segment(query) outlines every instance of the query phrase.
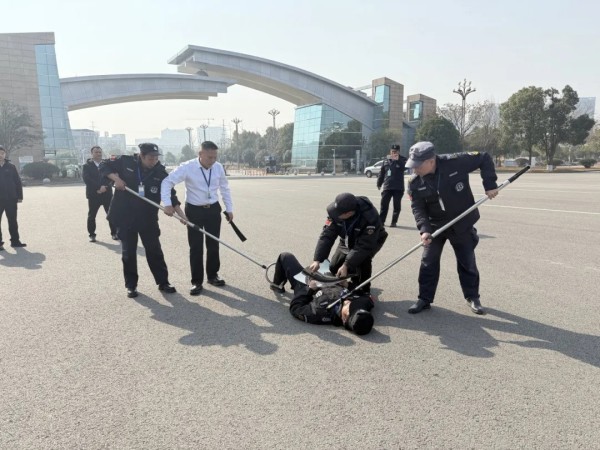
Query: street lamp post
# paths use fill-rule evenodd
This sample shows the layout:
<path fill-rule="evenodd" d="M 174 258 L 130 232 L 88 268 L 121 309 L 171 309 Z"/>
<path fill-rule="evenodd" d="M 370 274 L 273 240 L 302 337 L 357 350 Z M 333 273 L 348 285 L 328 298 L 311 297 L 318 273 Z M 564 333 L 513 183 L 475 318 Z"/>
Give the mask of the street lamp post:
<path fill-rule="evenodd" d="M 240 167 L 240 154 L 241 152 L 239 144 L 239 135 L 238 126 L 242 121 L 242 120 L 236 117 L 236 118 L 232 119 L 232 121 L 235 125 L 235 143 L 238 148 L 237 149 L 237 168 L 239 171 Z"/>
<path fill-rule="evenodd" d="M 276 110 L 277 109 L 273 109 L 269 111 L 268 110 L 268 114 L 272 116 L 273 120 L 273 133 L 271 139 L 271 153 L 274 153 L 276 145 L 276 132 L 277 134 L 276 127 L 276 116 L 280 114 L 280 111 Z"/>
<path fill-rule="evenodd" d="M 333 153 L 333 166 L 332 175 L 336 176 L 336 149 L 334 148 L 332 149 Z"/>
<path fill-rule="evenodd" d="M 203 142 L 206 142 L 206 129 L 207 129 L 209 125 L 207 124 L 201 124 L 200 127 L 201 128 L 203 129 Z"/>
<path fill-rule="evenodd" d="M 186 129 L 188 132 L 189 146 L 191 150 L 193 150 L 192 143 L 192 136 L 191 131 L 192 133 L 192 129 L 191 127 L 187 127 Z"/>
<path fill-rule="evenodd" d="M 460 134 L 461 138 L 461 144 L 464 148 L 465 125 L 466 109 L 466 97 L 471 93 L 476 91 L 476 89 L 471 87 L 471 82 L 469 81 L 467 85 L 466 77 L 463 82 L 458 82 L 458 89 L 453 90 L 453 92 L 459 94 L 462 99 L 462 117 Z"/>

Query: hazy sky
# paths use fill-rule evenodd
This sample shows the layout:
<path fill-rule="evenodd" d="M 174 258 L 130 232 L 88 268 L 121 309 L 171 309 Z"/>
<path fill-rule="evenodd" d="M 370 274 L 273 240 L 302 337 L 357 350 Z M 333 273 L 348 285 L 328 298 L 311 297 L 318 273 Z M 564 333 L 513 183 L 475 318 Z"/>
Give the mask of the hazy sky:
<path fill-rule="evenodd" d="M 461 101 L 452 91 L 465 76 L 478 91 L 468 96 L 469 101 L 493 100 L 500 103 L 525 85 L 562 88 L 568 83 L 583 97 L 600 96 L 600 1 L 506 0 L 500 2 L 463 0 L 387 1 L 330 0 L 278 1 L 126 0 L 62 0 L 58 3 L 38 0 L 0 0 L 2 14 L 0 33 L 54 31 L 60 77 L 128 73 L 176 73 L 176 66 L 167 64 L 169 59 L 189 44 L 226 50 L 258 56 L 301 68 L 348 86 L 356 87 L 370 84 L 372 79 L 386 76 L 405 85 L 405 94 L 422 93 L 437 99 L 439 104 Z M 295 106 L 272 96 L 234 85 L 228 93 L 209 100 L 169 100 L 131 103 L 86 109 L 69 113 L 72 128 L 94 128 L 99 132 L 126 133 L 128 144 L 137 138 L 158 136 L 163 128 L 197 127 L 206 118 L 214 118 L 210 126 L 240 117 L 243 129 L 262 132 L 273 123 L 267 111 L 275 107 L 282 112 L 277 118 L 277 126 L 293 121 Z"/>

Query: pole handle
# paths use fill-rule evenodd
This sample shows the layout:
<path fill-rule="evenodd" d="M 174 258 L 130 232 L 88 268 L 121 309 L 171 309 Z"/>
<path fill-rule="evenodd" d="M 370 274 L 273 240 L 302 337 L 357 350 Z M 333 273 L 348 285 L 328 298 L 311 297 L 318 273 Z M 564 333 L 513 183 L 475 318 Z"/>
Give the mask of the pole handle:
<path fill-rule="evenodd" d="M 526 166 L 518 172 L 516 173 L 507 180 L 510 183 L 514 182 L 514 181 L 530 169 L 530 166 L 528 165 Z"/>

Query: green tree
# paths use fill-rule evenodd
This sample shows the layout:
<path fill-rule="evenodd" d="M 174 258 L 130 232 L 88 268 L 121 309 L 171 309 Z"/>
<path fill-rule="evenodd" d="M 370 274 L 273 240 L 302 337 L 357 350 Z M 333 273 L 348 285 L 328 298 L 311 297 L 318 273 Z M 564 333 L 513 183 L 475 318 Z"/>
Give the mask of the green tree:
<path fill-rule="evenodd" d="M 561 98 L 558 90 L 554 88 L 547 89 L 544 93 L 546 99 L 544 127 L 544 132 L 540 141 L 545 151 L 546 159 L 548 165 L 552 165 L 553 159 L 559 144 L 564 143 L 568 143 L 574 145 L 582 144 L 584 142 L 595 123 L 586 113 L 573 119 L 572 114 L 575 110 L 579 99 L 577 92 L 567 84 L 563 89 Z"/>
<path fill-rule="evenodd" d="M 173 165 L 177 164 L 177 159 L 175 155 L 171 152 L 167 152 L 165 156 L 165 163 L 168 165 Z"/>
<path fill-rule="evenodd" d="M 429 141 L 433 143 L 436 149 L 436 152 L 441 154 L 457 152 L 461 148 L 460 139 L 460 135 L 458 131 L 450 121 L 442 117 L 435 117 L 424 122 L 422 126 L 418 128 L 416 135 L 416 141 Z"/>
<path fill-rule="evenodd" d="M 41 134 L 34 130 L 35 124 L 32 117 L 26 108 L 13 102 L 4 99 L 0 99 L 0 143 L 5 149 L 8 156 L 13 153 L 35 141 L 41 139 Z"/>
<path fill-rule="evenodd" d="M 181 151 L 182 153 L 179 162 L 182 163 L 189 160 L 193 159 L 196 157 L 196 153 L 193 151 L 189 145 L 186 145 L 182 147 Z"/>
<path fill-rule="evenodd" d="M 288 123 L 277 129 L 277 142 L 276 146 L 275 155 L 279 162 L 285 162 L 285 156 L 286 152 L 291 151 L 293 143 L 294 123 Z"/>
<path fill-rule="evenodd" d="M 367 163 L 374 159 L 381 159 L 389 153 L 391 145 L 400 143 L 401 137 L 401 133 L 396 130 L 388 129 L 379 129 L 370 135 L 366 148 L 365 157 Z"/>
<path fill-rule="evenodd" d="M 522 89 L 515 93 L 504 103 L 500 105 L 500 115 L 502 126 L 502 142 L 504 148 L 513 148 L 512 154 L 515 146 L 527 152 L 530 165 L 534 146 L 541 140 L 544 132 L 544 123 L 545 119 L 544 106 L 544 92 L 542 88 L 531 86 Z"/>
<path fill-rule="evenodd" d="M 582 148 L 581 152 L 584 158 L 596 158 L 600 157 L 600 127 L 596 126 L 589 134 L 585 144 Z"/>
<path fill-rule="evenodd" d="M 57 174 L 61 171 L 56 165 L 43 161 L 40 161 L 27 164 L 23 168 L 23 175 L 36 179 L 52 178 L 52 176 Z"/>
<path fill-rule="evenodd" d="M 234 136 L 234 140 L 231 147 L 230 154 L 235 162 L 239 160 L 242 164 L 246 161 L 251 161 L 252 164 L 255 159 L 255 154 L 262 149 L 266 149 L 266 140 L 259 134 L 261 133 L 246 131 L 241 131 L 238 136 Z M 245 155 L 249 150 L 253 155 L 252 157 Z"/>
<path fill-rule="evenodd" d="M 475 151 L 484 151 L 495 157 L 497 161 L 502 152 L 501 141 L 501 132 L 499 126 L 499 112 L 497 107 L 489 101 L 483 104 L 480 112 L 479 125 L 471 130 L 470 134 L 465 137 L 464 150 Z"/>
<path fill-rule="evenodd" d="M 491 102 L 486 101 L 482 103 L 467 103 L 465 106 L 465 119 L 463 123 L 463 115 L 462 104 L 446 104 L 438 109 L 438 114 L 452 123 L 458 131 L 460 136 L 465 137 L 477 128 L 482 126 L 487 114 L 489 113 L 489 109 L 494 106 Z"/>

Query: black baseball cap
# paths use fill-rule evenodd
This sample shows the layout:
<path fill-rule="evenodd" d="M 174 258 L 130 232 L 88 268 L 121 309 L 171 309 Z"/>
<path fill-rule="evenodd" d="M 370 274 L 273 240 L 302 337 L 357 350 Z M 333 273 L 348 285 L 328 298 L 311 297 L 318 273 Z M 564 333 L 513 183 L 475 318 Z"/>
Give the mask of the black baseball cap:
<path fill-rule="evenodd" d="M 358 203 L 356 198 L 353 194 L 349 193 L 342 193 L 337 195 L 334 202 L 327 206 L 327 212 L 332 219 L 337 220 L 339 216 L 347 212 L 354 211 L 356 208 Z"/>
<path fill-rule="evenodd" d="M 162 155 L 159 150 L 159 146 L 153 143 L 142 143 L 138 145 L 138 146 L 140 150 L 140 154 L 145 156 L 146 155 Z"/>
<path fill-rule="evenodd" d="M 371 299 L 361 298 L 352 300 L 350 304 L 349 317 L 344 327 L 358 335 L 366 335 L 371 331 L 374 323 L 374 319 L 370 311 L 372 307 L 372 303 Z"/>
<path fill-rule="evenodd" d="M 391 150 L 400 152 L 400 145 L 396 144 L 392 144 L 394 145 L 391 145 Z"/>
<path fill-rule="evenodd" d="M 422 141 L 415 144 L 410 148 L 408 162 L 407 160 L 406 167 L 409 168 L 414 168 L 418 167 L 425 161 L 431 159 L 435 157 L 435 150 L 434 145 L 430 142 L 426 141 Z"/>

